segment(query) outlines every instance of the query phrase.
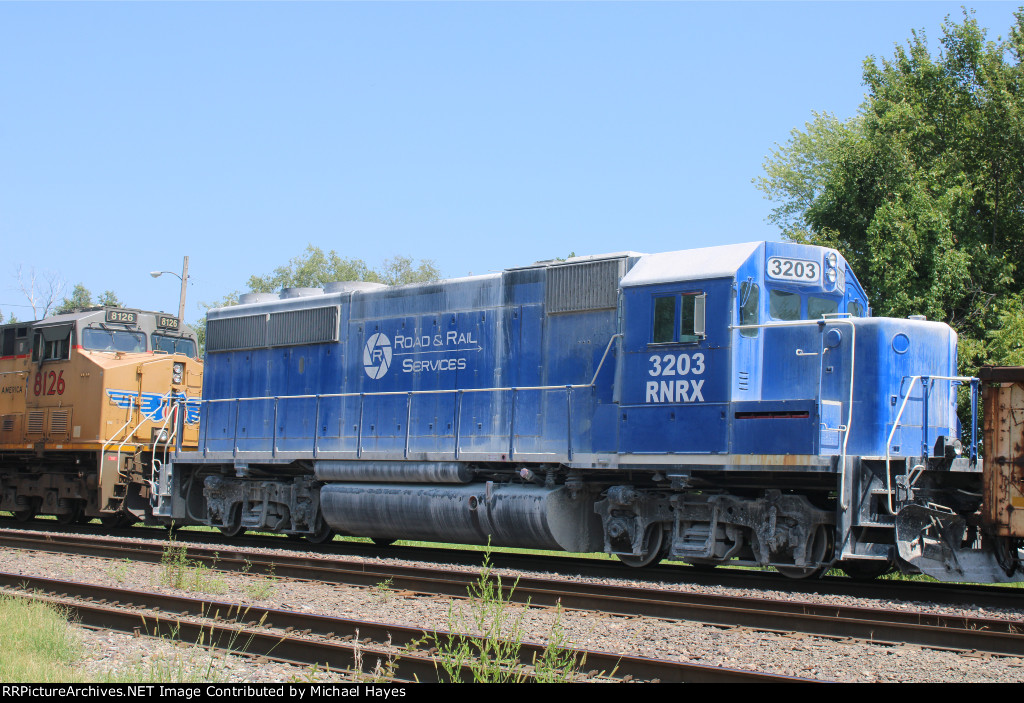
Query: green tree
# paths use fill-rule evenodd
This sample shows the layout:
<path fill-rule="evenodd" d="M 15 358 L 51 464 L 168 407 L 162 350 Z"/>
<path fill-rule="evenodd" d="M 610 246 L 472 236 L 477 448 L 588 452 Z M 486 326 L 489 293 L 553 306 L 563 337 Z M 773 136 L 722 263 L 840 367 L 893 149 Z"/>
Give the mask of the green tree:
<path fill-rule="evenodd" d="M 106 290 L 99 298 L 97 304 L 102 306 L 121 307 L 123 304 L 112 290 Z"/>
<path fill-rule="evenodd" d="M 87 308 L 93 305 L 90 291 L 84 287 L 83 283 L 79 283 L 74 286 L 71 296 L 64 298 L 55 310 L 55 314 L 62 314 L 69 313 L 80 308 Z"/>
<path fill-rule="evenodd" d="M 891 59 L 868 58 L 864 63 L 865 101 L 856 116 L 844 122 L 827 113 L 815 113 L 803 130 L 794 130 L 785 146 L 777 146 L 764 163 L 766 175 L 754 182 L 776 205 L 769 218 L 791 240 L 836 247 L 844 253 L 870 293 L 875 313 L 896 316 L 918 313 L 949 322 L 961 335 L 961 358 L 971 368 L 986 362 L 1004 363 L 1013 358 L 1013 340 L 998 331 L 1021 321 L 1018 275 L 1024 259 L 1024 11 L 1018 9 L 1008 39 L 992 41 L 967 10 L 960 24 L 946 18 L 937 56 L 930 54 L 925 34 L 914 32 L 905 47 L 897 46 Z"/>
<path fill-rule="evenodd" d="M 379 270 L 371 269 L 363 260 L 341 257 L 335 250 L 325 253 L 321 248 L 308 244 L 304 253 L 289 260 L 288 264 L 277 267 L 271 274 L 251 276 L 248 281 L 249 292 L 258 293 L 278 292 L 288 287 L 306 287 L 319 288 L 330 282 L 343 281 L 366 281 L 383 283 L 387 285 L 399 285 L 440 280 L 441 274 L 432 260 L 422 260 L 417 263 L 410 257 L 398 256 L 385 260 Z M 238 304 L 239 292 L 235 291 L 216 301 L 200 303 L 200 307 L 206 310 Z M 201 319 L 190 324 L 197 334 L 201 356 L 205 351 L 206 314 Z"/>
<path fill-rule="evenodd" d="M 110 290 L 105 291 L 95 304 L 92 300 L 91 293 L 81 282 L 74 286 L 71 296 L 64 298 L 55 310 L 55 313 L 60 314 L 68 313 L 78 309 L 82 309 L 92 307 L 95 305 L 120 307 L 122 304 L 115 293 Z"/>
<path fill-rule="evenodd" d="M 423 259 L 416 267 L 412 258 L 399 256 L 386 260 L 380 271 L 373 270 L 361 259 L 341 257 L 334 249 L 325 254 L 321 248 L 308 244 L 304 254 L 291 259 L 287 265 L 277 267 L 271 274 L 251 276 L 247 282 L 251 292 L 277 292 L 286 287 L 321 287 L 326 283 L 340 281 L 369 281 L 395 285 L 438 280 L 441 274 L 432 261 Z"/>

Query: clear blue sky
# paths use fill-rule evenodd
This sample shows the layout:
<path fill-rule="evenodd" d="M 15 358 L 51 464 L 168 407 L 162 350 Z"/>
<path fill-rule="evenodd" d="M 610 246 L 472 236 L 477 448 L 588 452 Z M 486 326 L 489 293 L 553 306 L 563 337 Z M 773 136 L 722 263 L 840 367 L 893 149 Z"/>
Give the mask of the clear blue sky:
<path fill-rule="evenodd" d="M 765 219 L 772 205 L 751 185 L 771 149 L 820 110 L 851 117 L 863 99 L 862 62 L 868 55 L 887 57 L 917 29 L 924 29 L 934 52 L 945 15 L 961 18 L 961 2 L 400 3 L 0 3 L 0 7 L 0 311 L 30 318 L 16 284 L 16 268 L 53 271 L 97 294 L 112 288 L 128 306 L 176 312 L 179 282 L 169 275 L 153 280 L 149 270 L 180 270 L 183 254 L 190 257 L 188 321 L 201 317 L 197 302 L 215 300 L 301 253 L 308 242 L 378 266 L 394 254 L 433 259 L 447 277 L 482 273 L 558 256 L 630 250 L 651 252 L 779 237 Z M 972 5 L 991 38 L 1007 34 L 1017 2 L 983 2 Z"/>

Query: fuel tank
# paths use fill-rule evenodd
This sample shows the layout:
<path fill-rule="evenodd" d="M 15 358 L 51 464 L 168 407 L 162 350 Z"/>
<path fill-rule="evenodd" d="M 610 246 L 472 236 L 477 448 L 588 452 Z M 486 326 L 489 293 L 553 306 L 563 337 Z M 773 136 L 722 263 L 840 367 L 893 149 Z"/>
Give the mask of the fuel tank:
<path fill-rule="evenodd" d="M 600 521 L 593 508 L 593 497 L 586 493 L 579 493 L 575 499 L 565 487 L 550 488 L 524 485 L 496 484 L 488 482 L 468 485 L 342 484 L 328 484 L 321 489 L 321 507 L 324 518 L 331 527 L 343 534 L 389 539 L 405 539 L 472 544 L 491 544 L 495 546 L 565 550 L 572 552 L 599 551 L 602 546 Z"/>

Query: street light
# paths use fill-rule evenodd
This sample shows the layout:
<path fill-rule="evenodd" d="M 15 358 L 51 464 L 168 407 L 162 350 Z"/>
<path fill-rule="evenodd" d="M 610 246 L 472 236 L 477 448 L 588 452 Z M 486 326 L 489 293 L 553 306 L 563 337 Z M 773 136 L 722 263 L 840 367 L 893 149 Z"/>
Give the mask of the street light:
<path fill-rule="evenodd" d="M 188 278 L 188 256 L 184 256 L 182 275 L 169 271 L 153 271 L 149 273 L 152 277 L 157 278 L 163 274 L 168 273 L 177 277 L 181 280 L 181 285 L 178 314 L 179 323 L 184 325 L 184 314 L 186 294 L 186 285 Z"/>

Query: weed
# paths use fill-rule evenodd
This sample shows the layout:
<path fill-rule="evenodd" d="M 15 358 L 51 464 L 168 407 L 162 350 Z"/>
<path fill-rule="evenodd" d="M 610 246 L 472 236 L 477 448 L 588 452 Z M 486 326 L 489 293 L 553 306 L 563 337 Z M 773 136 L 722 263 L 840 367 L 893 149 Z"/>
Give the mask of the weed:
<path fill-rule="evenodd" d="M 274 574 L 274 565 L 270 564 L 267 577 L 254 576 L 252 581 L 246 583 L 243 589 L 247 596 L 255 600 L 262 600 L 268 598 L 274 593 L 277 583 L 277 579 Z M 248 573 L 251 566 L 250 562 L 246 560 L 242 573 Z"/>
<path fill-rule="evenodd" d="M 133 563 L 128 559 L 126 557 L 125 559 L 115 562 L 108 567 L 107 571 L 110 577 L 120 584 L 124 583 L 127 579 L 128 573 Z"/>
<path fill-rule="evenodd" d="M 165 585 L 191 592 L 218 594 L 224 593 L 228 590 L 226 581 L 222 578 L 215 575 L 214 568 L 218 557 L 215 553 L 212 567 L 201 562 L 188 559 L 186 545 L 178 543 L 171 534 L 161 559 L 161 573 L 160 582 Z"/>
<path fill-rule="evenodd" d="M 378 583 L 374 586 L 370 588 L 371 597 L 383 603 L 388 603 L 394 595 L 392 588 L 393 584 L 393 578 L 390 577 L 385 580 Z"/>
<path fill-rule="evenodd" d="M 544 651 L 533 659 L 531 667 L 522 661 L 521 649 L 525 633 L 525 617 L 530 603 L 517 607 L 512 602 L 518 579 L 506 591 L 499 575 L 493 573 L 489 551 L 485 551 L 479 579 L 468 587 L 469 602 L 466 608 L 457 607 L 454 602 L 449 603 L 448 616 L 449 635 L 434 633 L 425 640 L 436 647 L 439 667 L 449 683 L 469 682 L 464 678 L 464 669 L 468 668 L 473 683 L 505 683 L 526 681 L 532 676 L 536 681 L 559 682 L 575 680 L 586 659 L 573 652 L 561 621 L 562 610 L 560 604 L 556 609 L 556 616 Z"/>

